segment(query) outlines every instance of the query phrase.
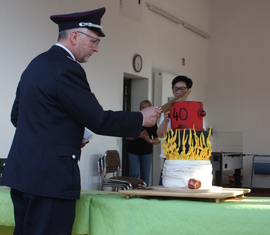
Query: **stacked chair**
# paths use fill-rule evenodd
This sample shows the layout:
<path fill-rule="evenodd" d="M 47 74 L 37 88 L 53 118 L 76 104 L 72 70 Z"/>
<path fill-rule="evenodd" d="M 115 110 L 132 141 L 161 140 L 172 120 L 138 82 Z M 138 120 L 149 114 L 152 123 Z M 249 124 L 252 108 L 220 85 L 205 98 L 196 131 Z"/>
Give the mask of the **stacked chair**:
<path fill-rule="evenodd" d="M 1 182 L 2 174 L 4 170 L 5 163 L 7 159 L 1 158 L 0 159 L 0 184 L 1 186 Z"/>
<path fill-rule="evenodd" d="M 104 190 L 105 187 L 110 187 L 113 191 L 117 191 L 120 189 L 124 190 L 133 189 L 142 189 L 146 187 L 146 183 L 141 179 L 123 176 L 121 176 L 121 164 L 119 152 L 116 150 L 107 150 L 104 155 L 98 159 L 97 163 L 98 173 L 98 190 Z M 108 176 L 109 172 L 112 176 Z"/>

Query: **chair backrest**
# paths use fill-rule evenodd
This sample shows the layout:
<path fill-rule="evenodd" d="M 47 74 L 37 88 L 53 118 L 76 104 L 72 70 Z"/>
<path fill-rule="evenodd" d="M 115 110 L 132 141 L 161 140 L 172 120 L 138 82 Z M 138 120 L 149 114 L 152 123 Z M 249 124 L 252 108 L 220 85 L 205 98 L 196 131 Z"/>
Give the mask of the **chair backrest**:
<path fill-rule="evenodd" d="M 0 185 L 3 185 L 1 184 L 2 172 L 3 174 L 5 164 L 7 159 L 0 158 Z"/>
<path fill-rule="evenodd" d="M 98 190 L 101 190 L 102 186 L 103 176 L 103 156 L 101 157 L 97 160 L 97 164 L 98 180 Z"/>
<path fill-rule="evenodd" d="M 116 150 L 107 150 L 104 155 L 103 162 L 104 166 L 103 167 L 104 172 L 104 176 L 106 176 L 106 173 L 113 173 L 115 177 L 116 176 L 119 176 L 121 171 L 120 158 L 119 152 Z"/>
<path fill-rule="evenodd" d="M 97 161 L 97 167 L 98 175 L 103 175 L 104 165 L 104 156 L 100 157 Z"/>
<path fill-rule="evenodd" d="M 7 159 L 1 158 L 0 159 L 0 173 L 3 173 L 4 168 L 5 164 L 5 163 Z"/>

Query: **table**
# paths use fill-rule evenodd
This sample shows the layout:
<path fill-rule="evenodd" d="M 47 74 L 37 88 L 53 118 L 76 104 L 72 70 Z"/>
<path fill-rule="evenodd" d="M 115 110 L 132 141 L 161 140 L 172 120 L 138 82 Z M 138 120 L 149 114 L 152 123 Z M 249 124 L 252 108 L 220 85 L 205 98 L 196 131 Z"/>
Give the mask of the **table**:
<path fill-rule="evenodd" d="M 217 186 L 221 186 L 222 184 L 222 178 L 223 172 L 229 170 L 233 170 L 235 171 L 234 176 L 235 181 L 234 182 L 234 186 L 240 188 L 241 188 L 242 184 L 241 179 L 241 170 L 243 166 L 243 153 L 239 152 L 213 152 L 211 158 L 210 158 L 215 176 L 215 185 Z"/>
<path fill-rule="evenodd" d="M 183 234 L 188 235 L 192 235 L 197 234 L 204 235 L 214 234 L 231 235 L 235 234 L 239 235 L 270 234 L 269 226 L 270 210 L 270 197 L 257 197 L 234 198 L 217 204 L 213 201 L 206 200 L 169 198 L 145 197 L 137 197 L 132 195 L 130 199 L 126 199 L 124 195 L 112 192 L 90 190 L 81 192 L 81 199 L 77 201 L 76 216 L 73 231 L 74 234 L 109 235 L 162 235 L 166 234 L 173 235 Z M 13 234 L 4 230 L 10 229 L 14 226 L 13 213 L 13 208 L 8 189 L 0 188 L 0 226 L 0 235 L 6 235 Z"/>

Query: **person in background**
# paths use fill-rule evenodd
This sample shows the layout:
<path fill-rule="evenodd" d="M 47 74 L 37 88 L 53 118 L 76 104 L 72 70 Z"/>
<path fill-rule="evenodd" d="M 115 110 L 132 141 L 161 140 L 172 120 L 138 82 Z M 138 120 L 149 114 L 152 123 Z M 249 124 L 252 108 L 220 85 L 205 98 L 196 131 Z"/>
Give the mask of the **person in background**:
<path fill-rule="evenodd" d="M 59 29 L 58 42 L 49 49 L 32 60 L 22 74 L 18 85 L 15 99 L 11 113 L 11 121 L 16 129 L 1 181 L 3 185 L 9 186 L 14 209 L 15 224 L 14 235 L 71 235 L 75 215 L 76 200 L 80 198 L 81 182 L 78 161 L 80 160 L 83 137 L 85 128 L 97 134 L 104 135 L 137 138 L 140 134 L 142 126 L 152 127 L 160 116 L 161 111 L 156 107 L 145 108 L 139 112 L 131 112 L 104 110 L 91 90 L 84 70 L 80 63 L 84 63 L 99 50 L 100 37 L 104 37 L 101 24 L 101 18 L 105 12 L 105 8 L 101 8 L 90 11 L 50 16 L 51 20 L 57 24 Z"/>
<path fill-rule="evenodd" d="M 176 77 L 172 80 L 172 92 L 174 97 L 175 97 L 191 88 L 193 84 L 192 80 L 185 76 L 181 75 Z M 166 133 L 168 128 L 171 129 L 171 125 L 169 115 L 170 111 L 161 114 L 161 116 L 158 129 L 157 130 L 157 134 L 159 138 L 164 138 L 164 134 Z M 164 154 L 162 149 L 161 152 L 160 156 L 165 162 L 166 156 L 165 158 Z M 162 185 L 162 169 L 161 171 L 159 185 Z M 186 97 L 185 100 L 186 102 L 188 97 Z"/>
<path fill-rule="evenodd" d="M 129 140 L 127 149 L 128 153 L 129 165 L 129 177 L 140 178 L 149 186 L 150 171 L 152 162 L 153 145 L 158 143 L 159 139 L 157 135 L 157 123 L 152 127 L 143 127 L 140 134 L 139 138 L 126 138 Z M 149 100 L 144 100 L 140 102 L 140 111 L 148 107 L 153 106 Z"/>

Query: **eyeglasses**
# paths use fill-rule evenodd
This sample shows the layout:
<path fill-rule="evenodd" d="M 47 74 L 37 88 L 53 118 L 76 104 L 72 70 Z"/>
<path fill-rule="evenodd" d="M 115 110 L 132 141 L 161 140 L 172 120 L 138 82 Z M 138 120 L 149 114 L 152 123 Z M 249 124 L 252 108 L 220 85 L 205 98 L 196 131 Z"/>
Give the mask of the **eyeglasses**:
<path fill-rule="evenodd" d="M 100 39 L 93 36 L 92 36 L 80 31 L 77 31 L 77 32 L 85 35 L 95 40 L 91 40 L 91 42 L 96 45 L 94 46 L 96 46 L 100 43 Z"/>
<path fill-rule="evenodd" d="M 182 92 L 182 91 L 186 91 L 187 89 L 188 88 L 184 86 L 178 87 L 174 86 L 173 88 L 173 92 L 177 92 L 178 90 Z"/>

